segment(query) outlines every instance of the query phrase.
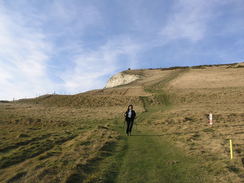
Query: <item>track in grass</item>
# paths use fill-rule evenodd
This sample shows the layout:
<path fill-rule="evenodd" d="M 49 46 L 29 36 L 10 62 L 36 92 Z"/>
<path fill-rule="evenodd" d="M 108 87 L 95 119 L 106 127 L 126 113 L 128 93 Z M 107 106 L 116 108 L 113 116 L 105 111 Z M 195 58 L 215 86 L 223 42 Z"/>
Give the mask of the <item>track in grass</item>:
<path fill-rule="evenodd" d="M 136 132 L 134 135 L 127 137 L 126 141 L 127 145 L 127 151 L 121 161 L 122 161 L 117 178 L 112 182 L 122 183 L 126 182 L 135 183 L 161 183 L 165 182 L 169 183 L 171 182 L 175 183 L 192 182 L 210 182 L 206 180 L 206 171 L 201 168 L 200 160 L 187 156 L 179 149 L 165 140 L 163 135 L 159 135 L 148 132 Z"/>
<path fill-rule="evenodd" d="M 109 181 L 119 183 L 129 182 L 132 183 L 161 183 L 165 182 L 167 183 L 202 182 L 209 182 L 206 170 L 201 168 L 201 160 L 194 157 L 189 157 L 180 149 L 176 147 L 173 143 L 166 140 L 163 134 L 157 134 L 148 130 L 146 126 L 142 127 L 131 136 L 123 138 L 126 145 L 126 152 L 118 158 L 119 166 L 117 175 L 115 179 Z M 153 113 L 162 109 L 166 110 L 170 105 L 168 98 L 163 97 L 168 96 L 163 89 L 166 84 L 183 72 L 188 70 L 180 70 L 172 73 L 159 82 L 150 87 L 150 92 L 157 96 L 160 94 L 159 102 L 163 104 L 156 107 L 150 106 L 148 102 L 144 98 L 144 107 L 146 112 L 142 113 L 137 120 L 141 122 L 150 119 Z M 151 124 L 145 123 L 149 126 Z"/>

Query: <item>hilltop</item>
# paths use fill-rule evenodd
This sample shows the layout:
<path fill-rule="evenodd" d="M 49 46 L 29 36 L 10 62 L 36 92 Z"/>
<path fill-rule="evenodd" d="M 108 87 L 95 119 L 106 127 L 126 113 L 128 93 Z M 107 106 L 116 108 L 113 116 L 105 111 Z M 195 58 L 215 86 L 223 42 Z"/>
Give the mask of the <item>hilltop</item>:
<path fill-rule="evenodd" d="M 235 63 L 233 64 L 210 65 L 130 70 L 124 71 L 111 78 L 105 88 L 72 95 L 47 95 L 30 99 L 23 99 L 13 102 L 0 102 L 0 182 L 144 182 L 170 182 L 226 182 L 243 182 L 244 164 L 244 114 L 243 110 L 244 104 L 244 63 Z M 128 138 L 123 135 L 123 113 L 129 104 L 133 104 L 138 115 L 134 129 L 134 135 Z M 229 160 L 229 139 L 233 139 L 234 149 L 234 160 Z M 207 116 L 212 111 L 214 126 L 209 126 Z"/>

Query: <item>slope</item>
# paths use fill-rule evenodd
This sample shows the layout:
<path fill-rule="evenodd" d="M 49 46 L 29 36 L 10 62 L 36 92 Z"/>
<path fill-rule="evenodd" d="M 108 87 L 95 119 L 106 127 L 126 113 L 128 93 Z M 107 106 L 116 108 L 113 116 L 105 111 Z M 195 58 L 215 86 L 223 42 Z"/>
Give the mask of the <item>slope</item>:
<path fill-rule="evenodd" d="M 163 134 L 158 134 L 153 131 L 149 130 L 148 126 L 149 124 L 144 122 L 150 119 L 152 114 L 158 111 L 166 110 L 170 107 L 171 103 L 166 95 L 168 96 L 164 90 L 163 92 L 163 87 L 168 84 L 168 82 L 175 78 L 187 70 L 177 70 L 169 73 L 162 79 L 157 81 L 152 85 L 147 85 L 147 89 L 150 88 L 150 92 L 157 98 L 159 105 L 155 106 L 150 103 L 146 98 L 144 98 L 145 106 L 148 109 L 137 118 L 138 124 L 135 125 L 135 129 L 133 135 L 129 137 L 125 137 L 120 140 L 120 145 L 125 148 L 117 149 L 117 155 L 115 154 L 113 158 L 106 162 L 105 168 L 110 165 L 110 169 L 102 175 L 98 174 L 90 179 L 89 182 L 116 182 L 121 183 L 125 182 L 136 183 L 155 183 L 168 182 L 166 183 L 174 182 L 174 183 L 178 182 L 182 183 L 187 182 L 211 182 L 211 176 L 207 175 L 207 170 L 200 166 L 204 160 L 200 158 L 187 156 L 185 152 L 178 148 L 165 138 Z M 121 127 L 120 129 L 121 133 L 123 133 Z M 104 166 L 100 168 L 104 170 Z"/>
<path fill-rule="evenodd" d="M 244 102 L 243 67 L 233 65 L 207 66 L 202 66 L 179 68 L 136 70 L 124 71 L 128 73 L 141 75 L 140 79 L 128 84 L 111 88 L 91 91 L 75 95 L 48 95 L 32 99 L 24 99 L 16 102 L 0 103 L 0 182 L 121 182 L 193 182 L 197 180 L 201 182 L 243 182 L 243 167 L 242 163 L 243 157 L 243 106 Z M 138 114 L 136 129 L 131 137 L 124 136 L 123 127 L 123 113 L 129 103 L 133 103 Z M 228 139 L 233 138 L 234 148 L 234 159 L 229 161 Z M 209 127 L 206 116 L 211 109 L 214 115 L 214 126 Z"/>
<path fill-rule="evenodd" d="M 180 149 L 174 146 L 171 142 L 166 140 L 163 134 L 157 134 L 147 128 L 148 124 L 144 124 L 146 125 L 140 125 L 139 131 L 135 132 L 136 134 L 128 138 L 128 149 L 122 161 L 122 165 L 120 169 L 119 174 L 115 182 L 129 182 L 133 183 L 142 182 L 148 183 L 167 182 L 167 183 L 174 182 L 174 183 L 181 182 L 179 183 L 188 182 L 210 182 L 209 178 L 205 169 L 199 166 L 203 160 L 198 159 L 195 157 L 187 157 L 185 153 Z M 162 80 L 153 85 L 148 86 L 146 89 L 151 91 L 154 95 L 158 96 L 157 99 L 161 101 L 159 101 L 160 105 L 156 107 L 148 106 L 148 104 L 145 100 L 146 104 L 147 111 L 137 119 L 142 124 L 146 120 L 151 120 L 151 114 L 160 110 L 167 110 L 168 107 L 170 107 L 171 103 L 169 98 L 165 91 L 163 91 L 163 87 L 168 84 L 168 82 L 175 78 L 180 74 L 187 70 L 178 70 L 171 73 L 166 77 Z"/>

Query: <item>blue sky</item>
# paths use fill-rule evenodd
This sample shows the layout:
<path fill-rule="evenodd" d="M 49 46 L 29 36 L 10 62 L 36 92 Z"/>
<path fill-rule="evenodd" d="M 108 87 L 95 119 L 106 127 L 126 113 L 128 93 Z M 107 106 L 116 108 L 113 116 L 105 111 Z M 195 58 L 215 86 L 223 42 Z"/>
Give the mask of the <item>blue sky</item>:
<path fill-rule="evenodd" d="M 0 0 L 0 98 L 9 100 L 36 96 L 48 93 L 73 94 L 93 89 L 103 88 L 109 77 L 118 72 L 130 67 L 134 69 L 207 64 L 229 63 L 244 61 L 244 0 L 155 0 L 151 1 L 145 0 L 68 0 L 17 0 L 13 1 L 5 0 Z"/>

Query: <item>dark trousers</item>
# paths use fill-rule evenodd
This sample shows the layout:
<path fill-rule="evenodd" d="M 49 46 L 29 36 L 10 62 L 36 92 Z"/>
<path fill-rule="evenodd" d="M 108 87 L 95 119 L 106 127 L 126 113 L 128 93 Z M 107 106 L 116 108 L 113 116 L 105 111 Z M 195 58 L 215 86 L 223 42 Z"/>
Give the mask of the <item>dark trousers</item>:
<path fill-rule="evenodd" d="M 126 119 L 127 123 L 127 128 L 126 132 L 127 134 L 131 133 L 131 132 L 133 125 L 134 119 L 130 118 L 128 118 Z"/>

